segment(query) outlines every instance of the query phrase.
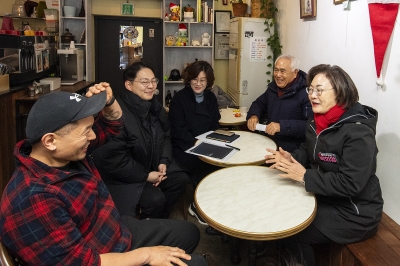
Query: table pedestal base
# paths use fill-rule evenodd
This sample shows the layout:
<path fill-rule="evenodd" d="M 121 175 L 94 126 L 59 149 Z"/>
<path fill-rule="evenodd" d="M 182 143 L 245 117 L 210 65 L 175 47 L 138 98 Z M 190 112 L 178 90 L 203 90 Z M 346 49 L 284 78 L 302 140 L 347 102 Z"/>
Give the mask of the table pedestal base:
<path fill-rule="evenodd" d="M 221 240 L 224 244 L 229 241 L 231 246 L 231 253 L 230 257 L 231 263 L 235 265 L 240 264 L 241 260 L 240 251 L 241 245 L 245 240 L 229 236 L 221 232 L 210 226 L 208 226 L 205 231 L 209 235 L 221 235 Z M 262 244 L 263 242 L 252 241 L 248 241 L 249 245 L 249 250 L 248 265 L 251 266 L 255 266 L 256 258 L 263 255 L 267 250 L 267 246 Z M 259 242 L 262 245 L 258 245 Z"/>

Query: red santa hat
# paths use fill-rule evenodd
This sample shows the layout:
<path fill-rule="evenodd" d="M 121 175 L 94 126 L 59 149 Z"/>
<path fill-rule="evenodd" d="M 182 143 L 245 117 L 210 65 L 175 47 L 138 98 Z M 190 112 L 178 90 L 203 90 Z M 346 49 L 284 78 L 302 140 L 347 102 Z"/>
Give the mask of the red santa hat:
<path fill-rule="evenodd" d="M 179 5 L 172 3 L 170 3 L 169 8 L 171 10 L 174 8 L 178 8 L 179 6 Z"/>
<path fill-rule="evenodd" d="M 382 87 L 384 82 L 382 73 L 381 73 L 383 61 L 385 54 L 393 29 L 396 19 L 399 7 L 400 0 L 368 0 L 368 4 L 370 17 L 370 21 L 372 33 L 374 48 L 375 61 L 376 71 L 378 79 L 376 84 Z"/>
<path fill-rule="evenodd" d="M 181 23 L 177 26 L 179 27 L 178 30 L 179 31 L 187 31 L 187 28 L 185 24 Z"/>

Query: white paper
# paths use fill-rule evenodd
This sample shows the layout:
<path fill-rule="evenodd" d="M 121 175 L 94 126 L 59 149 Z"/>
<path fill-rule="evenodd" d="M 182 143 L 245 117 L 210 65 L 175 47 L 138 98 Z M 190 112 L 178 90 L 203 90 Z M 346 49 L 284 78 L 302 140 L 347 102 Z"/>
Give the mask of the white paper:
<path fill-rule="evenodd" d="M 257 122 L 256 126 L 256 130 L 260 131 L 265 132 L 266 126 L 267 125 L 262 124 L 258 124 Z"/>

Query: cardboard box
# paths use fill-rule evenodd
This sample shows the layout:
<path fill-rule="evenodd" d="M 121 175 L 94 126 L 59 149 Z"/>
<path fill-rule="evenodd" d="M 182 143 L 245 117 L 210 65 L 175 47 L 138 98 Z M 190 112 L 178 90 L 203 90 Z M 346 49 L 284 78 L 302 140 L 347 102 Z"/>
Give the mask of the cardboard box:
<path fill-rule="evenodd" d="M 61 78 L 59 77 L 50 77 L 48 78 L 47 78 L 40 80 L 40 84 L 50 84 L 50 90 L 55 90 L 60 88 L 61 84 Z"/>
<path fill-rule="evenodd" d="M 9 76 L 9 74 L 4 74 L 6 75 L 0 75 L 0 91 L 5 91 L 10 89 Z"/>

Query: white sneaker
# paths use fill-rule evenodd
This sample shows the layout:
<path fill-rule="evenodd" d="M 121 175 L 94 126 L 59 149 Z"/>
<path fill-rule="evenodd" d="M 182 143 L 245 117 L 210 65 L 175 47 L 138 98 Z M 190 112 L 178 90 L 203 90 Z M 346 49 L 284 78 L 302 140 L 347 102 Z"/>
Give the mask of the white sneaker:
<path fill-rule="evenodd" d="M 208 225 L 201 217 L 198 213 L 194 204 L 195 203 L 191 203 L 188 209 L 189 214 L 196 218 L 200 224 L 208 226 L 206 225 Z"/>

